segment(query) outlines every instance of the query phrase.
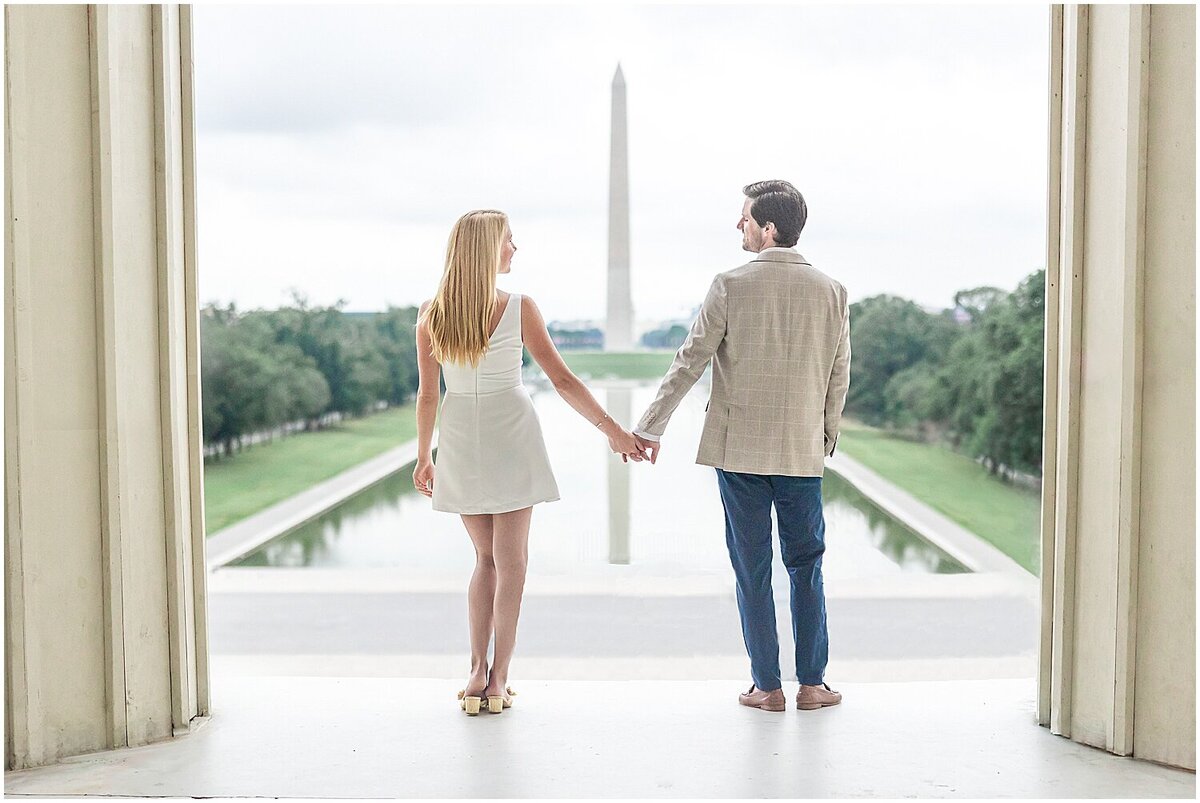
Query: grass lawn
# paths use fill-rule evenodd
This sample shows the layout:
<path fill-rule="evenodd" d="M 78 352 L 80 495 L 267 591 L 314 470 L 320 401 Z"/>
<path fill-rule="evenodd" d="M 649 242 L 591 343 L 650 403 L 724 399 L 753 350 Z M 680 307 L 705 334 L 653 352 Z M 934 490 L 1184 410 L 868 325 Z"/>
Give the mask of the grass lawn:
<path fill-rule="evenodd" d="M 1040 558 L 1039 536 L 1040 498 L 1036 492 L 1006 483 L 992 476 L 974 460 L 941 447 L 904 440 L 859 423 L 844 421 L 838 448 L 965 528 L 981 536 L 1034 574 L 1038 573 Z"/>
<path fill-rule="evenodd" d="M 230 458 L 207 462 L 205 466 L 205 507 L 206 533 L 211 534 L 335 475 L 416 437 L 415 408 L 410 404 L 346 422 L 336 427 L 318 432 L 296 434 L 273 443 L 254 446 Z"/>
<path fill-rule="evenodd" d="M 562 351 L 562 356 L 569 368 L 578 376 L 599 379 L 606 378 L 641 379 L 658 379 L 665 375 L 671 364 L 675 355 L 675 351 L 653 351 L 622 353 L 614 352 L 580 351 Z"/>
<path fill-rule="evenodd" d="M 205 466 L 205 516 L 207 533 L 214 533 L 337 474 L 416 437 L 415 408 L 408 405 L 347 422 L 338 427 L 319 432 L 295 434 L 271 444 L 260 444 L 230 458 L 207 462 Z M 665 374 L 673 359 L 674 351 L 658 351 L 622 353 L 566 351 L 562 356 L 577 375 L 593 378 L 617 377 L 634 379 L 659 378 Z"/>

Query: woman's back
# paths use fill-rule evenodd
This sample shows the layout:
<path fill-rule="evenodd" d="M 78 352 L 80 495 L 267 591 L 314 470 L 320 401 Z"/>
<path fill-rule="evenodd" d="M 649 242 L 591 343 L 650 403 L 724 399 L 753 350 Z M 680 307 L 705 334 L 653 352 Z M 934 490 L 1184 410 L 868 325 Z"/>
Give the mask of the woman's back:
<path fill-rule="evenodd" d="M 442 365 L 442 373 L 448 393 L 474 395 L 482 395 L 510 389 L 521 386 L 521 368 L 523 349 L 521 329 L 521 296 L 511 293 L 489 340 L 489 347 L 475 368 L 468 364 L 447 362 Z"/>
<path fill-rule="evenodd" d="M 433 509 L 464 514 L 502 513 L 560 498 L 532 402 L 521 380 L 522 345 L 521 326 L 521 296 L 512 293 L 489 340 L 489 348 L 475 367 L 462 363 L 444 363 L 441 368 L 447 391 L 441 408 L 437 462 L 438 476 L 433 488 Z"/>

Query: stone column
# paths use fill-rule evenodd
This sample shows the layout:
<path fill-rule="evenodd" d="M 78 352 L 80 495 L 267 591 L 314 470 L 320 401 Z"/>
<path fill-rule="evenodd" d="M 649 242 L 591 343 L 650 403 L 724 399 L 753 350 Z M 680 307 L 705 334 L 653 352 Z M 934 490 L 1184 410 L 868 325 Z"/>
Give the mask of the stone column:
<path fill-rule="evenodd" d="M 6 168 L 5 521 L 6 767 L 29 767 L 96 750 L 149 743 L 187 732 L 208 709 L 202 473 L 195 237 L 190 6 L 10 6 L 6 7 Z"/>
<path fill-rule="evenodd" d="M 608 261 L 607 298 L 607 318 L 604 348 L 608 351 L 629 351 L 633 346 L 631 289 L 630 284 L 630 241 L 626 90 L 623 74 L 618 64 L 612 85 Z"/>
<path fill-rule="evenodd" d="M 1195 7 L 1154 5 L 1079 6 L 1052 9 L 1052 56 L 1043 507 L 1043 609 L 1039 717 L 1054 732 L 1112 752 L 1195 769 L 1195 166 Z"/>

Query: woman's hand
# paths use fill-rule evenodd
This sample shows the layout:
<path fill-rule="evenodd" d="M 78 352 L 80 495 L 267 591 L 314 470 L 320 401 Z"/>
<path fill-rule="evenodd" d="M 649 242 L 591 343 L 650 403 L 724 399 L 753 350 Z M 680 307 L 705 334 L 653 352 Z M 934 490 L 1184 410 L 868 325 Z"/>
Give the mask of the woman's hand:
<path fill-rule="evenodd" d="M 427 497 L 431 498 L 432 494 L 435 470 L 432 460 L 428 459 L 422 459 L 417 462 L 416 470 L 414 470 L 413 479 L 414 486 L 418 492 Z"/>
<path fill-rule="evenodd" d="M 613 453 L 620 453 L 624 462 L 632 459 L 636 462 L 640 462 L 645 459 L 646 455 L 636 437 L 630 432 L 612 422 L 608 425 L 612 428 L 608 434 L 609 446 Z"/>

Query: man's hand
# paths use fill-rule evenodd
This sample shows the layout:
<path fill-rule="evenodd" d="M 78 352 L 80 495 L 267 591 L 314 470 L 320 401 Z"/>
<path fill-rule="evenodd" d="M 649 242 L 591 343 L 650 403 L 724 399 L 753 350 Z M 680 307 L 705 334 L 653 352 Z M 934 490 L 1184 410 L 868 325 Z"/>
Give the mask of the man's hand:
<path fill-rule="evenodd" d="M 647 453 L 652 464 L 656 463 L 657 456 L 661 446 L 661 442 L 651 441 L 635 436 L 638 444 L 642 451 Z"/>
<path fill-rule="evenodd" d="M 623 462 L 633 461 L 640 462 L 647 457 L 638 438 L 631 433 L 618 426 L 619 432 L 609 435 L 609 444 L 612 452 L 621 454 Z"/>

